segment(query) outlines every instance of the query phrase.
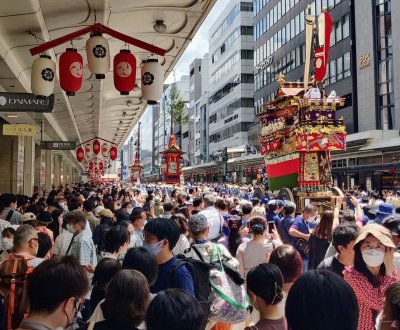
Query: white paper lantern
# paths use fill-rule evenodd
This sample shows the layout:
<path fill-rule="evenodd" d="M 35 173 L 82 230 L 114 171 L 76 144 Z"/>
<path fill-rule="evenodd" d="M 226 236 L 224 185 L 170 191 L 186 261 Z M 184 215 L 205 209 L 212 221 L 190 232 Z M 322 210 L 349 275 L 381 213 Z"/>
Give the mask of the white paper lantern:
<path fill-rule="evenodd" d="M 93 33 L 87 41 L 86 44 L 86 50 L 89 69 L 95 75 L 97 79 L 104 79 L 106 74 L 110 69 L 110 54 L 108 41 L 103 37 L 101 33 Z"/>
<path fill-rule="evenodd" d="M 101 148 L 101 152 L 103 159 L 108 159 L 109 155 L 110 147 L 106 142 L 102 144 Z"/>
<path fill-rule="evenodd" d="M 86 143 L 84 149 L 85 153 L 85 157 L 87 161 L 88 160 L 92 158 L 93 153 L 92 148 L 92 144 L 90 143 Z"/>
<path fill-rule="evenodd" d="M 164 71 L 163 67 L 159 64 L 157 59 L 149 59 L 144 61 L 141 69 L 141 84 L 142 94 L 143 98 L 147 100 L 148 104 L 156 104 L 161 97 L 163 92 L 164 76 Z"/>
<path fill-rule="evenodd" d="M 49 97 L 53 93 L 55 80 L 55 75 L 56 65 L 54 61 L 52 61 L 50 56 L 46 55 L 40 55 L 33 63 L 32 67 L 31 80 L 31 85 L 32 93 L 38 98 L 43 99 Z"/>

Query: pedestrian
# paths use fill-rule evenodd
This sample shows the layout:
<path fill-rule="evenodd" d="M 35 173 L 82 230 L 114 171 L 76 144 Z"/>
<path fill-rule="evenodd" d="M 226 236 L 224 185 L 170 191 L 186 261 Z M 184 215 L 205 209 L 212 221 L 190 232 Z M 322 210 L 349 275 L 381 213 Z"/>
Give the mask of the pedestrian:
<path fill-rule="evenodd" d="M 224 219 L 223 217 L 214 206 L 216 201 L 215 196 L 211 194 L 206 194 L 203 198 L 205 209 L 198 213 L 205 215 L 207 220 L 209 229 L 209 235 L 208 240 L 216 242 L 222 237 L 222 228 L 224 223 Z"/>
<path fill-rule="evenodd" d="M 74 257 L 70 256 L 58 257 L 45 261 L 37 267 L 33 271 L 29 278 L 27 291 L 30 304 L 29 316 L 22 321 L 18 330 L 48 330 L 65 329 L 72 325 L 76 322 L 79 312 L 82 310 L 84 297 L 88 289 L 89 285 L 87 277 L 84 271 Z"/>
<path fill-rule="evenodd" d="M 137 330 L 139 325 L 144 321 L 149 303 L 149 289 L 147 281 L 143 274 L 135 270 L 131 270 L 125 269 L 118 272 L 111 281 L 107 288 L 105 300 L 100 304 L 105 320 L 94 323 L 93 330 Z"/>
<path fill-rule="evenodd" d="M 395 282 L 386 289 L 385 296 L 384 304 L 382 312 L 378 316 L 377 321 L 375 326 L 376 330 L 392 330 L 400 328 L 400 308 L 399 304 L 400 298 L 400 282 Z"/>
<path fill-rule="evenodd" d="M 243 243 L 247 243 L 250 239 L 242 236 L 242 219 L 238 216 L 228 216 L 228 224 L 229 232 L 228 236 L 225 236 L 218 241 L 218 243 L 224 245 L 229 251 L 232 256 L 236 257 L 237 250 L 239 246 Z"/>
<path fill-rule="evenodd" d="M 137 207 L 135 208 L 134 208 L 130 216 L 130 221 L 134 228 L 134 235 L 131 236 L 130 247 L 137 247 L 142 246 L 144 241 L 143 230 L 144 226 L 146 222 L 146 214 L 142 207 Z"/>
<path fill-rule="evenodd" d="M 294 330 L 356 330 L 358 322 L 358 310 L 357 299 L 351 287 L 339 276 L 332 272 L 324 270 L 320 271 L 312 270 L 301 275 L 291 288 L 286 301 L 285 313 L 287 320 L 289 329 Z M 367 329 L 372 330 L 373 326 Z"/>
<path fill-rule="evenodd" d="M 271 253 L 275 247 L 281 245 L 281 243 L 277 236 L 277 232 L 275 231 L 271 234 L 271 238 L 267 238 L 265 234 L 267 227 L 266 220 L 262 217 L 250 217 L 250 233 L 254 237 L 248 242 L 240 245 L 237 250 L 236 257 L 239 262 L 239 271 L 245 279 L 248 271 L 259 264 L 267 262 Z"/>
<path fill-rule="evenodd" d="M 284 244 L 294 244 L 293 239 L 291 235 L 289 234 L 289 230 L 294 222 L 296 209 L 296 204 L 290 201 L 286 201 L 283 208 L 283 217 L 281 218 L 277 227 L 279 235 L 281 239 Z"/>
<path fill-rule="evenodd" d="M 331 243 L 332 239 L 333 222 L 334 216 L 333 211 L 327 210 L 322 213 L 320 221 L 312 232 L 309 238 L 309 245 L 310 247 L 308 265 L 308 269 L 316 269 L 320 263 L 324 258 L 326 252 Z"/>
<path fill-rule="evenodd" d="M 319 270 L 328 270 L 333 272 L 342 277 L 345 267 L 353 266 L 354 262 L 354 244 L 358 235 L 359 231 L 359 227 L 354 223 L 348 222 L 339 224 L 333 231 L 332 238 L 332 244 L 336 252 L 334 255 L 324 259 L 317 268 Z"/>
<path fill-rule="evenodd" d="M 169 288 L 173 285 L 173 287 L 185 289 L 191 295 L 195 296 L 193 279 L 191 274 L 184 265 L 176 269 L 175 274 L 172 275 L 169 272 L 175 261 L 177 260 L 172 251 L 179 239 L 180 234 L 179 229 L 175 222 L 170 219 L 157 218 L 149 222 L 145 225 L 144 232 L 145 241 L 144 246 L 148 248 L 156 257 L 159 266 L 158 273 L 158 277 L 156 283 L 151 288 L 151 293 L 157 293 L 162 290 Z M 174 280 L 173 283 L 170 283 L 169 276 L 173 276 Z"/>
<path fill-rule="evenodd" d="M 165 289 L 167 290 L 160 291 L 150 304 L 147 313 L 146 320 L 147 330 L 164 330 L 168 329 L 179 330 L 203 330 L 201 325 L 203 318 L 203 312 L 199 303 L 195 298 L 190 295 L 185 291 L 181 289 Z"/>
<path fill-rule="evenodd" d="M 390 231 L 381 225 L 375 224 L 369 224 L 362 228 L 356 240 L 354 247 L 355 252 L 354 267 L 344 270 L 344 278 L 350 285 L 353 289 L 357 297 L 359 309 L 359 315 L 358 330 L 365 330 L 373 329 L 376 316 L 382 311 L 384 297 L 384 293 L 388 286 L 397 281 L 397 273 L 394 269 L 393 260 L 393 255 L 396 247 L 391 238 Z"/>
<path fill-rule="evenodd" d="M 264 263 L 251 269 L 248 273 L 246 279 L 247 289 L 252 306 L 260 312 L 260 320 L 253 326 L 244 328 L 247 330 L 251 330 L 255 329 L 262 330 L 286 330 L 287 328 L 286 320 L 283 311 L 279 308 L 279 304 L 282 300 L 284 296 L 283 285 L 284 281 L 280 270 L 276 265 Z"/>
<path fill-rule="evenodd" d="M 175 255 L 184 254 L 185 250 L 189 248 L 190 246 L 189 239 L 188 241 L 189 231 L 188 221 L 187 219 L 183 214 L 179 213 L 172 215 L 170 219 L 175 221 L 180 231 L 180 236 L 178 241 L 173 250 L 173 254 Z"/>

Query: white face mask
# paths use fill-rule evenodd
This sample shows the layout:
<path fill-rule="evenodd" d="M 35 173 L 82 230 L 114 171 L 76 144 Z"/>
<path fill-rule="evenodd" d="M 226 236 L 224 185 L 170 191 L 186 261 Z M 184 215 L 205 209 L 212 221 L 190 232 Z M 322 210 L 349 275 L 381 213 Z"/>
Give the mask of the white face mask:
<path fill-rule="evenodd" d="M 75 233 L 75 229 L 73 225 L 74 224 L 67 224 L 66 227 L 67 231 L 73 234 Z"/>
<path fill-rule="evenodd" d="M 3 241 L 3 246 L 5 250 L 11 250 L 13 247 L 13 239 L 5 237 L 1 240 Z"/>
<path fill-rule="evenodd" d="M 383 251 L 376 249 L 371 249 L 363 252 L 362 253 L 362 257 L 364 261 L 368 266 L 373 267 L 377 267 L 381 265 L 384 261 L 384 257 L 385 253 Z"/>
<path fill-rule="evenodd" d="M 312 217 L 311 217 L 306 220 L 307 222 L 311 222 L 315 221 L 316 217 L 316 216 Z"/>

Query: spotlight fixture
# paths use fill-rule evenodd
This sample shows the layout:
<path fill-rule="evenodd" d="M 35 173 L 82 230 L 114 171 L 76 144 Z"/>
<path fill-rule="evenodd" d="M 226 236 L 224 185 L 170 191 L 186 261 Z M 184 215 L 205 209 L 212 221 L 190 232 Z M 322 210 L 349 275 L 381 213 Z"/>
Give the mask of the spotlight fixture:
<path fill-rule="evenodd" d="M 160 33 L 164 33 L 166 30 L 167 26 L 165 25 L 163 20 L 156 20 L 156 22 L 153 26 L 153 28 L 156 32 Z"/>

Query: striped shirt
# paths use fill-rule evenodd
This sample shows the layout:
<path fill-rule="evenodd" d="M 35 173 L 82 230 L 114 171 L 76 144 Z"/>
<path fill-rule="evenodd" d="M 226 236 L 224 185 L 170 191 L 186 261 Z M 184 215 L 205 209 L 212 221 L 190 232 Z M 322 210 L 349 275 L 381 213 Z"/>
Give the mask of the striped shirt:
<path fill-rule="evenodd" d="M 73 234 L 68 231 L 64 229 L 63 230 L 63 231 L 56 239 L 54 247 L 54 254 L 58 256 L 62 256 L 66 255 L 67 250 L 73 236 Z"/>
<path fill-rule="evenodd" d="M 70 255 L 74 255 L 78 260 L 82 266 L 92 265 L 95 266 L 97 265 L 97 261 L 96 250 L 95 246 L 91 237 L 84 232 L 82 232 L 75 236 L 69 252 Z"/>

